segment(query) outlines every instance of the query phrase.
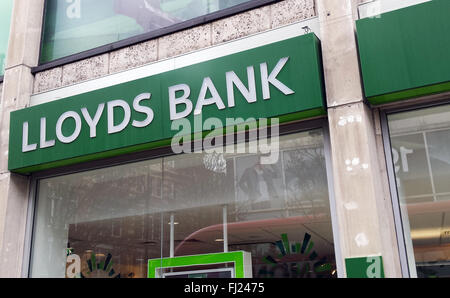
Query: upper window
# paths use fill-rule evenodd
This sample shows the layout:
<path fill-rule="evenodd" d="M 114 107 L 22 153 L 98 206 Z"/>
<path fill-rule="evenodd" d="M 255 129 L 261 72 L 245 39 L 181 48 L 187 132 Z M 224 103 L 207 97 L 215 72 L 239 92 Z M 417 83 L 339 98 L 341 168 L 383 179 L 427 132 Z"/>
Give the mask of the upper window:
<path fill-rule="evenodd" d="M 139 35 L 177 24 L 249 1 L 248 0 L 115 0 L 47 0 L 43 32 L 43 39 L 40 60 L 41 64 L 60 58 Z"/>
<path fill-rule="evenodd" d="M 6 60 L 6 55 L 8 47 L 9 34 L 11 17 L 13 4 L 13 0 L 4 0 L 0 2 L 0 76 L 3 76 L 5 68 Z"/>

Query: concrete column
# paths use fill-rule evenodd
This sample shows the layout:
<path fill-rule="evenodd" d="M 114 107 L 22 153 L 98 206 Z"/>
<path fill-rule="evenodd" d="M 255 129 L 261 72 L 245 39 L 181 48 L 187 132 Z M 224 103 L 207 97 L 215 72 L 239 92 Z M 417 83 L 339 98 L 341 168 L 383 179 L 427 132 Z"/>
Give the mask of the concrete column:
<path fill-rule="evenodd" d="M 15 0 L 11 21 L 10 37 L 3 86 L 0 111 L 0 209 L 0 277 L 22 277 L 22 264 L 24 253 L 24 245 L 27 215 L 27 209 L 29 201 L 29 178 L 8 172 L 9 121 L 11 112 L 15 110 L 25 108 L 29 103 L 33 85 L 33 76 L 31 72 L 31 67 L 36 66 L 38 62 L 44 0 Z"/>
<path fill-rule="evenodd" d="M 387 186 L 387 177 L 384 168 L 384 159 L 378 157 L 378 151 L 383 150 L 382 143 L 377 142 L 376 128 L 372 112 L 364 101 L 355 33 L 355 24 L 358 0 L 316 0 L 320 22 L 323 62 L 327 100 L 332 163 L 333 163 L 334 186 L 340 244 L 343 265 L 346 258 L 382 255 L 385 277 L 401 277 L 401 272 L 389 190 Z"/>

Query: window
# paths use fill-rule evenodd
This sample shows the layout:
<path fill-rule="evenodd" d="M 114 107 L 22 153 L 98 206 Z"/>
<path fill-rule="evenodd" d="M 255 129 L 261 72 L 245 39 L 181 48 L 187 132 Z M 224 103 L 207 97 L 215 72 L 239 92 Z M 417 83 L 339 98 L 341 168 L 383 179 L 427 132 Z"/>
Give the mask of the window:
<path fill-rule="evenodd" d="M 326 174 L 322 131 L 319 129 L 280 137 L 280 149 L 278 161 L 273 164 L 261 164 L 259 155 L 247 153 L 200 153 L 182 154 L 39 180 L 37 195 L 30 275 L 34 277 L 146 277 L 148 260 L 171 257 L 188 256 L 237 251 L 244 251 L 251 254 L 252 277 L 336 277 L 336 268 Z M 188 270 L 198 272 L 206 268 L 198 264 Z M 73 266 L 77 261 L 80 269 L 73 271 Z"/>
<path fill-rule="evenodd" d="M 9 36 L 11 17 L 13 6 L 13 0 L 5 0 L 0 2 L 0 60 L 0 76 L 3 76 L 5 70 L 6 58 L 8 47 Z"/>
<path fill-rule="evenodd" d="M 450 106 L 446 105 L 388 115 L 388 121 L 396 181 L 406 241 L 409 251 L 409 259 L 412 276 L 425 277 L 450 277 L 450 148 Z"/>
<path fill-rule="evenodd" d="M 114 0 L 47 0 L 46 5 L 43 38 L 40 60 L 40 64 L 119 41 L 142 34 L 152 32 L 178 24 L 249 1 L 248 0 Z"/>

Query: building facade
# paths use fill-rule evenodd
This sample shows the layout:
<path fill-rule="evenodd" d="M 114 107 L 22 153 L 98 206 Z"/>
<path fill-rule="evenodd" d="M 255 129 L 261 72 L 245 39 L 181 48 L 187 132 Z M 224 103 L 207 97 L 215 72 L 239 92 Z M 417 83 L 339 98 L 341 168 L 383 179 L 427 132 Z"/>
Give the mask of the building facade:
<path fill-rule="evenodd" d="M 228 1 L 204 0 L 67 0 L 9 0 L 1 3 L 0 54 L 1 127 L 0 234 L 0 277 L 255 277 L 259 278 L 410 277 L 450 277 L 450 189 L 450 152 L 447 148 L 450 143 L 450 40 L 448 36 L 450 4 L 447 0 L 232 0 Z"/>

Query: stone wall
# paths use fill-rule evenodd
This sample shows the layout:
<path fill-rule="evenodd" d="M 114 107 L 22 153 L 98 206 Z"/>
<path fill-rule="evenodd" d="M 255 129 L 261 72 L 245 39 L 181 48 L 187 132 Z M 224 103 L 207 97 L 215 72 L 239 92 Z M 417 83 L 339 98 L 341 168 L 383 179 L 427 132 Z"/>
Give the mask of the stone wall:
<path fill-rule="evenodd" d="M 200 26 L 188 29 L 107 53 L 44 71 L 36 74 L 33 94 L 39 93 L 66 86 L 72 85 L 86 80 L 93 79 L 150 63 L 156 61 L 179 55 L 250 35 L 293 23 L 316 16 L 316 10 L 314 0 L 285 0 L 276 3 L 258 8 Z"/>

